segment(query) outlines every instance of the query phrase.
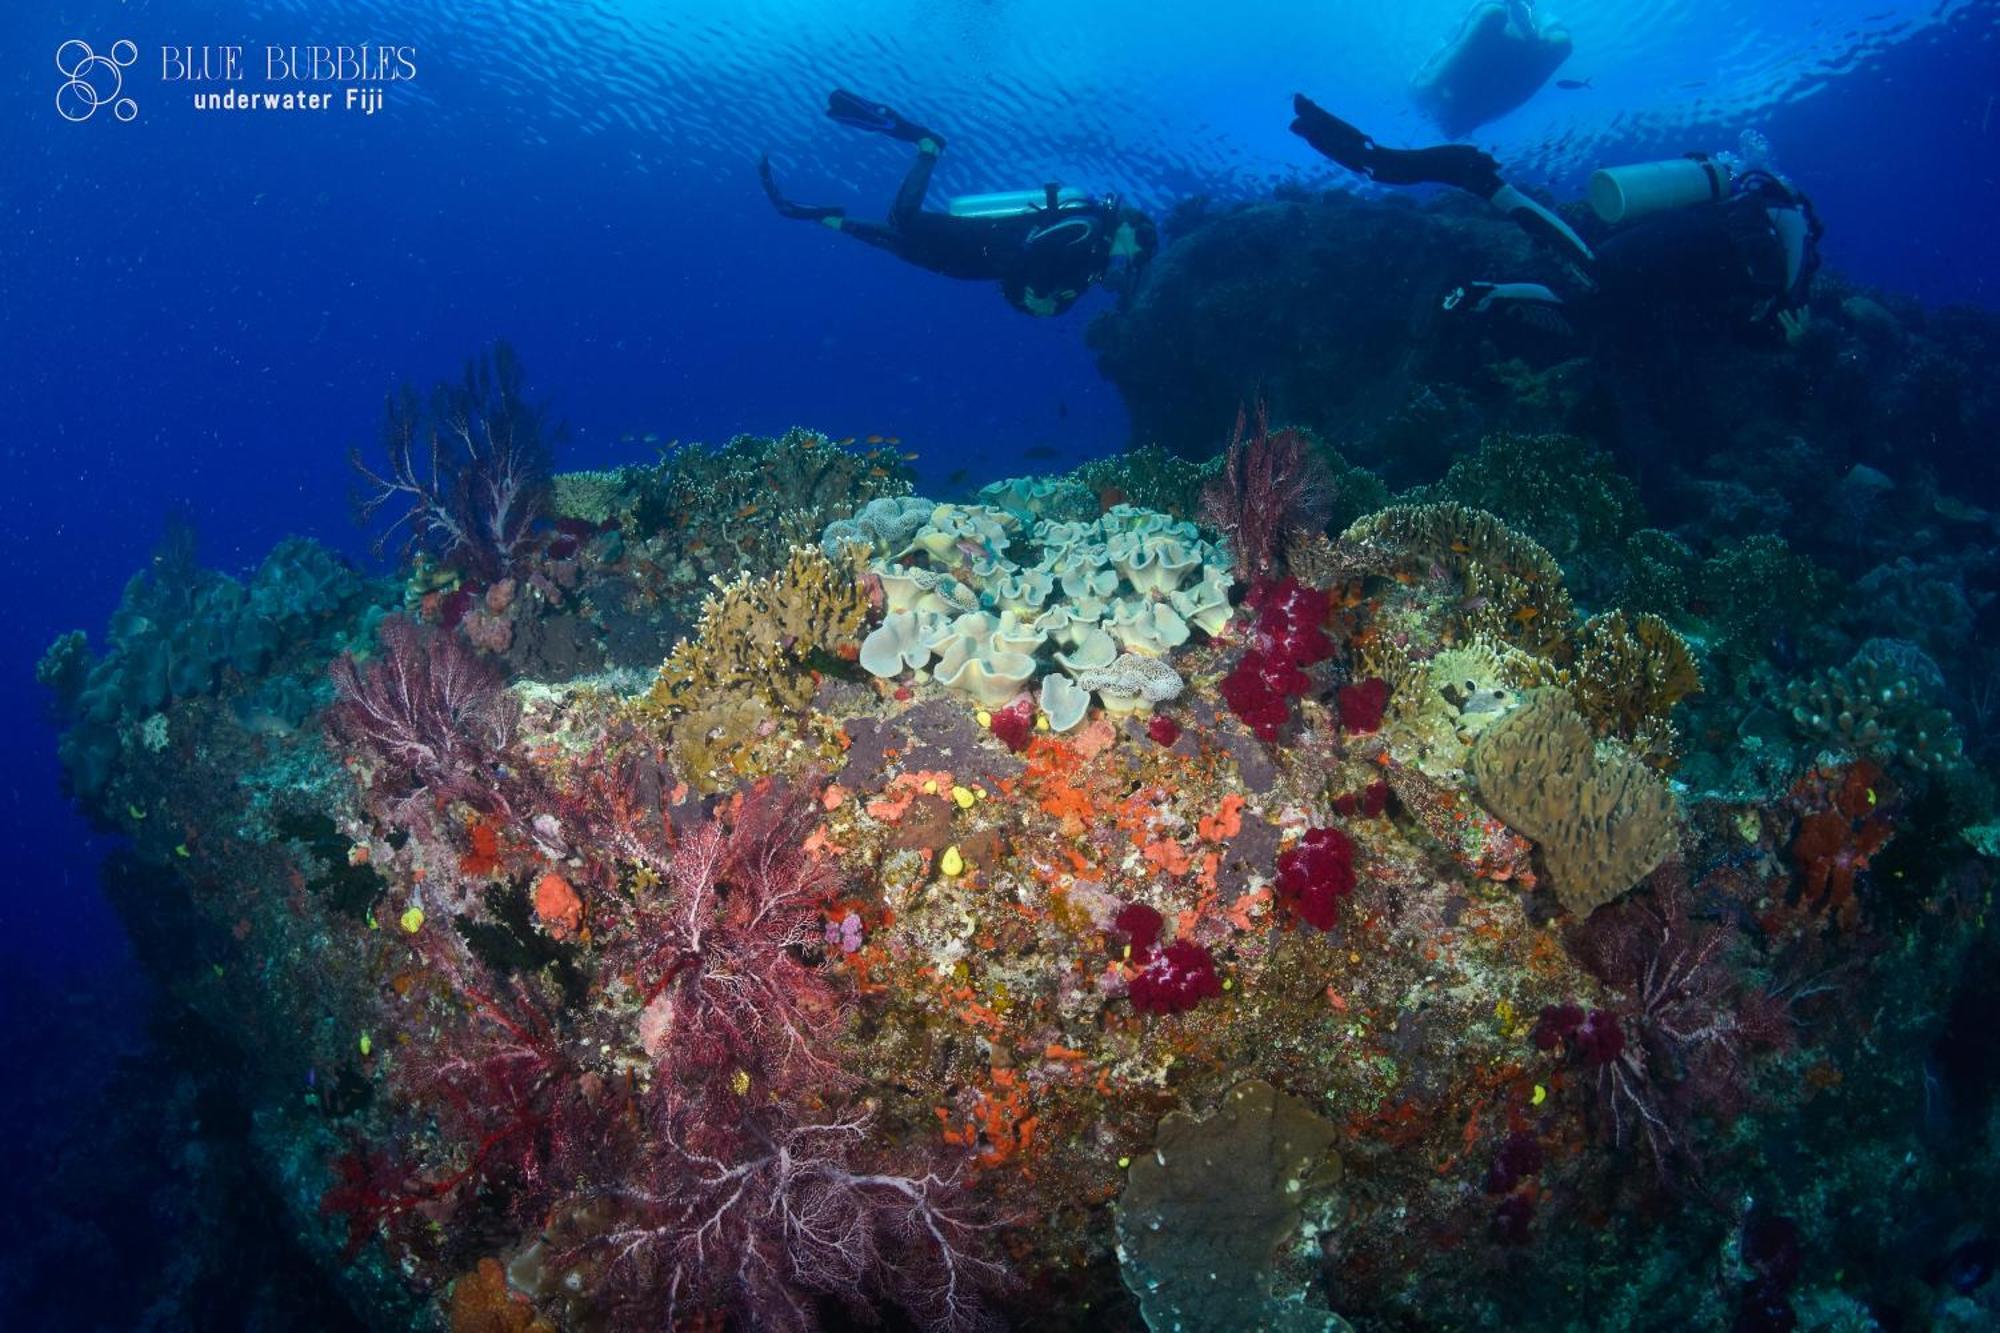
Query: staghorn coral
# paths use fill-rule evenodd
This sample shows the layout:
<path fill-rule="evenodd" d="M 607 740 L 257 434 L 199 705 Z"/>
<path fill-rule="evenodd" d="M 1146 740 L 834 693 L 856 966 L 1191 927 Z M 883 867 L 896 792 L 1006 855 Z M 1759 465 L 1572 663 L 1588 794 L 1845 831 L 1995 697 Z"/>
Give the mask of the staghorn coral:
<path fill-rule="evenodd" d="M 1675 800 L 1662 780 L 1614 742 L 1597 745 L 1584 718 L 1561 690 L 1532 691 L 1515 710 L 1483 733 L 1470 754 L 1481 803 L 1538 845 L 1564 908 L 1580 917 L 1623 894 L 1670 855 L 1679 844 Z"/>
<path fill-rule="evenodd" d="M 1574 611 L 1559 565 L 1539 543 L 1513 531 L 1492 514 L 1445 501 L 1434 504 L 1393 506 L 1359 520 L 1340 537 L 1339 546 L 1386 551 L 1406 562 L 1435 562 L 1460 578 L 1463 594 L 1459 610 L 1468 634 L 1486 634 L 1558 663 L 1566 658 Z"/>
<path fill-rule="evenodd" d="M 1306 1284 L 1288 1253 L 1308 1208 L 1340 1175 L 1340 1159 L 1332 1152 L 1336 1130 L 1303 1102 L 1255 1079 L 1232 1088 L 1215 1111 L 1204 1119 L 1179 1111 L 1160 1120 L 1153 1148 L 1134 1157 L 1116 1211 L 1121 1271 L 1152 1329 L 1264 1329 L 1277 1333 L 1335 1333 L 1348 1327 Z"/>
<path fill-rule="evenodd" d="M 1671 714 L 1678 702 L 1701 690 L 1701 676 L 1686 641 L 1660 617 L 1645 613 L 1632 618 L 1618 609 L 1591 617 L 1577 630 L 1568 690 L 1598 735 L 1615 737 L 1631 745 L 1636 753 L 1656 767 L 1668 766 L 1678 755 L 1678 741 Z"/>

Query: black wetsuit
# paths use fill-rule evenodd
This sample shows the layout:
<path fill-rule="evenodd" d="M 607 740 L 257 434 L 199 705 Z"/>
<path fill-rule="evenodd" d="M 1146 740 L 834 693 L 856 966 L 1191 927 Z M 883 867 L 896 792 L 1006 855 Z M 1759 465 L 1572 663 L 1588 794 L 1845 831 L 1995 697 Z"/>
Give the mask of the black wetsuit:
<path fill-rule="evenodd" d="M 1663 323 L 1755 336 L 1776 335 L 1777 316 L 1803 305 L 1817 262 L 1818 223 L 1807 200 L 1764 172 L 1746 173 L 1729 197 L 1711 203 L 1663 211 L 1612 232 L 1594 251 L 1553 213 L 1506 185 L 1492 156 L 1464 144 L 1409 150 L 1383 148 L 1362 132 L 1299 95 L 1291 128 L 1328 158 L 1381 184 L 1437 183 L 1466 190 L 1500 206 L 1530 234 L 1550 247 L 1578 281 L 1566 300 L 1548 293 L 1555 308 L 1580 314 L 1601 328 L 1653 331 Z M 1797 209 L 1804 238 L 1795 262 L 1772 216 Z M 1517 313 L 1531 309 L 1530 303 L 1515 302 Z"/>
<path fill-rule="evenodd" d="M 1046 317 L 1066 312 L 1092 284 L 1104 279 L 1111 265 L 1115 235 L 1124 218 L 1112 200 L 1056 200 L 1056 189 L 1049 187 L 1050 203 L 1016 214 L 989 217 L 961 216 L 922 208 L 939 153 L 920 148 L 884 222 L 850 219 L 842 209 L 794 204 L 779 193 L 766 165 L 762 170 L 766 191 L 784 216 L 817 221 L 932 272 L 959 279 L 998 281 L 1008 302 L 1025 313 Z"/>

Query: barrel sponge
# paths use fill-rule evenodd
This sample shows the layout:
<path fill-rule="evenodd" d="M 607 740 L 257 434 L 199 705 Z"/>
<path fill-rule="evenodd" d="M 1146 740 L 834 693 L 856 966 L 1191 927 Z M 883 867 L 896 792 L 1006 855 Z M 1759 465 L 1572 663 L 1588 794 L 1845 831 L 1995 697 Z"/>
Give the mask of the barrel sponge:
<path fill-rule="evenodd" d="M 1170 1113 L 1159 1123 L 1153 1147 L 1135 1153 L 1115 1212 L 1121 1273 L 1151 1329 L 1263 1329 L 1278 1333 L 1337 1333 L 1350 1325 L 1310 1296 L 1313 1274 L 1291 1253 L 1305 1210 L 1340 1180 L 1335 1127 L 1305 1103 L 1261 1081 L 1249 1081 L 1228 1092 L 1212 1115 L 1200 1118 L 1185 1112 Z"/>
<path fill-rule="evenodd" d="M 1580 917 L 1622 895 L 1678 849 L 1678 822 L 1674 797 L 1663 779 L 1616 742 L 1596 743 L 1588 723 L 1564 690 L 1542 689 L 1529 692 L 1520 706 L 1481 735 L 1470 756 L 1480 799 L 1496 816 L 1538 844 L 1557 896 L 1567 910 Z"/>

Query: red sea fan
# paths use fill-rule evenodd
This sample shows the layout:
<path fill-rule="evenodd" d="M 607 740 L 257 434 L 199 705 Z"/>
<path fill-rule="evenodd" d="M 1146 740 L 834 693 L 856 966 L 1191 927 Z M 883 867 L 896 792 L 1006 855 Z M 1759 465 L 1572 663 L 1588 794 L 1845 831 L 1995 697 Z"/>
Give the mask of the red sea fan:
<path fill-rule="evenodd" d="M 766 782 L 744 792 L 729 825 L 713 819 L 678 839 L 664 885 L 641 893 L 628 924 L 605 945 L 620 955 L 613 968 L 638 977 L 642 988 L 641 1042 L 655 1059 L 685 1076 L 700 1077 L 726 1071 L 779 1082 L 801 1075 L 836 1077 L 839 1068 L 824 1052 L 841 1006 L 823 968 L 804 951 L 823 940 L 822 908 L 840 890 L 831 865 L 805 847 L 817 813 L 811 801 Z"/>
<path fill-rule="evenodd" d="M 407 527 L 410 547 L 423 547 L 482 583 L 491 583 L 513 570 L 531 548 L 534 529 L 546 508 L 551 485 L 550 457 L 540 409 L 528 403 L 522 392 L 523 377 L 518 360 L 509 345 L 500 342 L 489 357 L 470 361 L 461 382 L 439 385 L 426 409 L 412 388 L 390 398 L 383 433 L 387 464 L 378 471 L 354 455 L 353 464 L 373 490 L 361 503 L 363 518 L 400 506 L 403 511 L 390 524 L 383 541 Z"/>
<path fill-rule="evenodd" d="M 403 616 L 386 617 L 377 632 L 381 651 L 364 665 L 349 654 L 337 659 L 329 669 L 338 695 L 328 715 L 328 727 L 335 741 L 364 750 L 383 766 L 378 779 L 403 796 L 427 790 L 441 801 L 461 799 L 488 813 L 505 804 L 496 793 L 496 763 L 513 739 L 519 708 L 505 692 L 503 671 L 454 635 L 426 630 Z"/>
<path fill-rule="evenodd" d="M 1204 522 L 1230 536 L 1238 579 L 1255 582 L 1276 576 L 1288 537 L 1323 530 L 1330 515 L 1334 488 L 1324 463 L 1312 454 L 1308 437 L 1295 429 L 1270 430 L 1267 406 L 1258 403 L 1254 431 L 1246 436 L 1249 416 L 1240 410 L 1223 470 L 1203 491 L 1201 514 Z"/>
<path fill-rule="evenodd" d="M 664 1149 L 648 1182 L 605 1191 L 594 1202 L 611 1224 L 557 1259 L 564 1267 L 595 1270 L 623 1324 L 670 1330 L 697 1313 L 727 1310 L 741 1327 L 780 1333 L 808 1333 L 821 1327 L 820 1302 L 825 1297 L 865 1310 L 878 1298 L 901 1306 L 920 1326 L 945 1333 L 969 1333 L 995 1326 L 981 1296 L 1005 1276 L 999 1265 L 974 1253 L 982 1225 L 969 1218 L 956 1178 L 941 1173 L 907 1174 L 870 1170 L 856 1162 L 873 1138 L 868 1113 L 814 1122 L 793 1121 L 776 1105 L 743 1111 L 733 1124 L 708 1124 L 709 1111 L 682 1104 L 668 1108 L 656 1133 Z"/>
<path fill-rule="evenodd" d="M 1596 913 L 1575 934 L 1571 947 L 1581 963 L 1619 994 L 1610 1009 L 1594 1011 L 1562 1036 L 1574 1056 L 1594 1071 L 1610 1138 L 1621 1147 L 1643 1138 L 1662 1177 L 1699 1165 L 1691 1143 L 1693 1123 L 1704 1115 L 1726 1120 L 1740 1109 L 1746 1095 L 1745 1032 L 1738 1013 L 1744 991 L 1725 959 L 1733 935 L 1729 926 L 1697 924 L 1687 916 L 1680 888 L 1668 874 L 1654 875 L 1650 902 L 1641 896 Z"/>

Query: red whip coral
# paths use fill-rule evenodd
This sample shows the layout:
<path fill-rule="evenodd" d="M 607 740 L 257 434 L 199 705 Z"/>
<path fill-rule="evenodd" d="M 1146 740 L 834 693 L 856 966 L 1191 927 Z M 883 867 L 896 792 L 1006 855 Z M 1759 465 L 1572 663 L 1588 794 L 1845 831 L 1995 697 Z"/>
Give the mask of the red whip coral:
<path fill-rule="evenodd" d="M 873 1139 L 867 1113 L 819 1123 L 789 1123 L 767 1106 L 728 1126 L 705 1125 L 700 1116 L 671 1115 L 661 1129 L 664 1153 L 647 1187 L 631 1186 L 603 1192 L 592 1202 L 611 1217 L 603 1231 L 557 1259 L 565 1267 L 597 1261 L 606 1287 L 637 1296 L 628 1302 L 631 1326 L 673 1330 L 701 1312 L 726 1310 L 747 1329 L 808 1333 L 821 1327 L 819 1297 L 830 1297 L 861 1307 L 877 1292 L 904 1308 L 923 1328 L 962 1332 L 993 1326 L 980 1294 L 1003 1278 L 1000 1266 L 972 1252 L 981 1226 L 963 1213 L 956 1178 L 936 1173 L 909 1175 L 870 1171 L 853 1160 Z"/>
<path fill-rule="evenodd" d="M 1338 923 L 1340 899 L 1351 893 L 1356 884 L 1353 862 L 1355 846 L 1339 828 L 1310 828 L 1294 847 L 1278 855 L 1276 887 L 1278 896 L 1302 921 L 1321 930 L 1330 930 Z"/>
<path fill-rule="evenodd" d="M 1270 430 L 1266 405 L 1257 404 L 1254 432 L 1246 435 L 1250 415 L 1240 410 L 1222 472 L 1208 484 L 1202 496 L 1201 517 L 1211 526 L 1229 534 L 1238 577 L 1246 582 L 1272 578 L 1282 560 L 1287 537 L 1323 530 L 1331 511 L 1332 481 L 1322 461 L 1312 455 L 1308 438 L 1296 429 Z"/>
<path fill-rule="evenodd" d="M 329 669 L 338 694 L 326 722 L 335 740 L 364 749 L 382 763 L 379 779 L 403 796 L 428 791 L 442 801 L 458 799 L 488 811 L 505 804 L 494 792 L 493 769 L 512 739 L 519 711 L 504 689 L 500 667 L 481 657 L 455 635 L 424 629 L 403 616 L 386 617 L 377 632 L 382 651 L 364 666 L 351 655 L 341 656 Z"/>

